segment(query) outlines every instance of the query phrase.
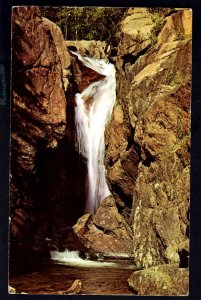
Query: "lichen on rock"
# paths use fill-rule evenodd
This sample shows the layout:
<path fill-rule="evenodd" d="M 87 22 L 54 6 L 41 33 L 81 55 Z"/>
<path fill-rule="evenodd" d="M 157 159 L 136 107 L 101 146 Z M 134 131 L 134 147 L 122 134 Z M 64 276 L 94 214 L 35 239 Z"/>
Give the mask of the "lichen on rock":
<path fill-rule="evenodd" d="M 134 293 L 140 296 L 182 296 L 187 296 L 189 287 L 188 280 L 189 272 L 188 274 L 188 269 L 179 268 L 177 264 L 170 264 L 168 265 L 161 265 L 143 270 L 134 272 L 129 278 L 128 281 L 129 286 L 133 289 Z"/>

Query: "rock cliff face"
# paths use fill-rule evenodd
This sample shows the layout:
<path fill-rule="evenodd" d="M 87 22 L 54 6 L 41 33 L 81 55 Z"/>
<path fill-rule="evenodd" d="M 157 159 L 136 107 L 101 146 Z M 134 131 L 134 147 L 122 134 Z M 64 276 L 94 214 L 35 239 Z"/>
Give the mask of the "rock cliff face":
<path fill-rule="evenodd" d="M 17 7 L 13 9 L 12 21 L 13 20 L 12 30 L 13 34 L 12 47 L 13 51 L 12 62 L 12 89 L 13 93 L 12 110 L 12 154 L 11 173 L 12 177 L 11 184 L 11 204 L 10 208 L 11 218 L 11 252 L 13 248 L 16 255 L 18 250 L 23 253 L 24 257 L 37 255 L 44 248 L 44 239 L 40 239 L 40 233 L 44 224 L 44 211 L 46 208 L 48 213 L 48 206 L 46 200 L 48 192 L 44 190 L 47 175 L 40 173 L 39 169 L 47 163 L 46 155 L 49 156 L 54 149 L 58 149 L 58 145 L 65 135 L 66 121 L 66 103 L 65 90 L 68 86 L 68 82 L 64 80 L 66 70 L 70 64 L 70 57 L 66 50 L 60 29 L 48 20 L 41 18 L 40 13 L 37 7 Z"/>
<path fill-rule="evenodd" d="M 107 128 L 107 146 L 106 155 L 107 177 L 116 201 L 117 206 L 123 215 L 132 207 L 131 213 L 127 215 L 126 219 L 133 229 L 133 254 L 136 265 L 141 268 L 167 263 L 179 263 L 187 267 L 189 251 L 189 203 L 190 181 L 190 122 L 191 74 L 191 38 L 192 14 L 191 10 L 177 11 L 164 11 L 160 16 L 146 9 L 130 9 L 121 27 L 122 32 L 121 41 L 118 47 L 117 57 L 113 58 L 116 63 L 118 76 L 117 91 L 117 99 L 118 103 L 114 111 L 113 120 Z M 130 285 L 135 287 L 139 294 L 147 294 L 140 291 L 140 287 L 135 284 L 136 280 L 135 274 L 129 281 Z M 187 294 L 187 287 L 183 292 Z"/>
<path fill-rule="evenodd" d="M 165 17 L 165 12 L 159 16 L 154 14 L 146 9 L 129 10 L 128 15 L 122 24 L 122 31 L 123 37 L 118 50 L 117 64 L 119 79 L 118 100 L 122 108 L 125 119 L 130 126 L 132 137 L 129 147 L 137 149 L 138 157 L 135 161 L 138 165 L 133 186 L 132 196 L 133 198 L 131 220 L 133 231 L 133 249 L 134 259 L 138 267 L 145 267 L 166 262 L 170 263 L 180 261 L 181 247 L 188 240 L 189 210 L 189 203 L 190 127 L 190 100 L 191 60 L 191 11 L 168 11 L 169 16 Z M 112 169 L 122 169 L 122 148 L 119 159 L 108 170 L 108 180 L 111 181 L 110 173 Z M 156 32 L 155 27 L 159 25 L 154 18 L 160 18 L 160 31 L 153 37 Z M 113 123 L 110 124 L 108 136 L 113 130 Z M 123 182 L 129 178 L 127 174 L 121 178 Z M 118 177 L 112 179 L 113 184 L 119 181 Z M 125 88 L 125 81 L 130 88 Z M 131 26 L 138 29 L 130 30 Z M 121 199 L 121 194 L 116 192 Z M 126 148 L 123 153 L 127 153 Z"/>

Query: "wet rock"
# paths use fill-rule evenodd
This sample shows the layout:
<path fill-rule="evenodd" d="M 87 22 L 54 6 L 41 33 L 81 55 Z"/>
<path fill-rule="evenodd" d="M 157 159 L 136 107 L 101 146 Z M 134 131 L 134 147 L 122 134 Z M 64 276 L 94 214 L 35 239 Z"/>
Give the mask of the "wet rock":
<path fill-rule="evenodd" d="M 77 279 L 76 279 L 68 289 L 67 288 L 66 294 L 78 294 L 80 291 L 82 287 L 82 283 L 81 280 Z"/>
<path fill-rule="evenodd" d="M 140 296 L 183 296 L 187 296 L 189 287 L 189 276 L 188 269 L 179 268 L 177 264 L 171 264 L 169 265 L 162 265 L 155 267 L 151 267 L 147 269 L 135 272 L 129 277 L 128 282 L 129 286 L 133 289 L 134 293 Z"/>
<path fill-rule="evenodd" d="M 73 228 L 76 235 L 81 239 L 85 246 L 89 251 L 93 255 L 97 257 L 111 257 L 115 258 L 120 257 L 131 257 L 132 253 L 132 233 L 130 228 L 123 217 L 119 214 L 113 197 L 110 196 L 104 199 L 94 216 L 90 221 L 89 215 L 83 216 Z"/>
<path fill-rule="evenodd" d="M 88 229 L 88 225 L 91 221 L 92 217 L 90 214 L 86 214 L 84 215 L 80 218 L 79 218 L 77 222 L 73 227 L 73 229 L 77 236 L 82 239 L 83 238 L 85 233 L 86 233 Z"/>
<path fill-rule="evenodd" d="M 93 70 L 83 65 L 82 62 L 79 61 L 76 55 L 72 55 L 74 58 L 74 60 L 72 60 L 73 76 L 77 86 L 77 92 L 81 93 L 81 92 L 93 82 L 95 82 L 104 79 L 105 76 L 100 74 L 99 74 Z M 86 100 L 87 102 L 87 99 Z"/>

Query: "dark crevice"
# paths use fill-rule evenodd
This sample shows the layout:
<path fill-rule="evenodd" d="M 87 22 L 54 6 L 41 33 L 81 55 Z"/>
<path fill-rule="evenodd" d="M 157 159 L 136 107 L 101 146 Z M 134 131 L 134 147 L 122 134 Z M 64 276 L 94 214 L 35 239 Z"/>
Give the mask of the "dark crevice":
<path fill-rule="evenodd" d="M 166 247 L 163 240 L 157 231 L 155 231 L 156 236 L 157 240 L 161 243 L 162 246 L 165 250 Z"/>
<path fill-rule="evenodd" d="M 60 141 L 57 149 L 48 149 L 44 143 L 37 144 L 37 155 L 35 161 L 36 175 L 37 179 L 36 188 L 39 194 L 33 195 L 35 199 L 34 202 L 37 208 L 38 212 L 42 215 L 44 220 L 50 220 L 45 224 L 50 224 L 51 234 L 53 237 L 60 236 L 63 229 L 67 226 L 71 226 L 75 224 L 78 218 L 84 214 L 84 209 L 85 201 L 83 201 L 85 197 L 85 187 L 87 183 L 85 179 L 86 177 L 86 167 L 84 161 L 81 161 L 80 156 L 76 151 L 70 141 L 65 137 Z M 82 188 L 78 188 L 79 183 Z M 74 209 L 76 203 L 77 210 Z"/>
<path fill-rule="evenodd" d="M 117 160 L 115 160 L 111 157 L 110 157 L 107 162 L 108 167 L 112 167 L 115 163 Z"/>
<path fill-rule="evenodd" d="M 139 296 L 139 292 L 135 289 L 134 288 L 129 286 L 129 290 L 135 295 L 137 296 L 138 294 Z"/>
<path fill-rule="evenodd" d="M 117 47 L 113 47 L 111 50 L 110 57 L 116 57 L 117 55 L 117 51 L 118 51 Z"/>
<path fill-rule="evenodd" d="M 71 51 L 78 51 L 76 46 L 67 46 L 67 48 Z"/>
<path fill-rule="evenodd" d="M 174 9 L 172 10 L 165 15 L 165 17 L 171 16 L 173 14 L 177 13 L 179 11 Z M 181 10 L 182 10 L 182 9 L 181 8 Z"/>
<path fill-rule="evenodd" d="M 115 193 L 116 191 L 116 193 L 122 201 L 123 201 L 127 208 L 132 209 L 132 195 L 126 195 L 121 188 L 121 187 L 116 184 L 111 186 L 113 187 L 112 188 Z M 121 210 L 125 208 L 120 207 L 117 203 L 118 206 L 119 212 L 120 214 L 121 212 Z"/>
<path fill-rule="evenodd" d="M 126 149 L 127 152 L 133 145 L 134 143 L 134 135 L 135 131 L 132 126 L 131 128 L 130 126 L 130 134 L 127 139 L 128 143 Z"/>
<path fill-rule="evenodd" d="M 134 141 L 133 145 L 135 150 L 139 157 L 139 162 L 142 160 L 141 155 L 141 147 Z"/>
<path fill-rule="evenodd" d="M 134 56 L 133 54 L 129 53 L 123 56 L 122 55 L 123 63 L 123 69 L 125 72 L 125 65 L 129 63 L 131 65 L 135 64 L 135 63 L 142 55 L 146 54 L 146 53 L 150 47 L 150 45 L 149 45 L 142 50 L 136 55 Z"/>
<path fill-rule="evenodd" d="M 189 266 L 189 252 L 184 249 L 183 248 L 181 252 L 180 253 L 179 251 L 180 261 L 179 267 L 182 268 L 188 268 Z"/>
<path fill-rule="evenodd" d="M 99 228 L 99 230 L 104 232 L 105 233 L 106 233 L 104 229 L 104 227 L 103 227 L 99 225 L 98 225 L 94 222 L 93 224 L 95 225 L 98 230 Z"/>
<path fill-rule="evenodd" d="M 149 153 L 147 151 L 146 155 L 146 159 L 143 161 L 142 162 L 143 165 L 147 167 L 150 167 L 151 163 L 155 162 L 156 158 Z"/>
<path fill-rule="evenodd" d="M 157 240 L 160 245 L 161 243 L 161 247 L 159 246 L 160 257 L 163 258 L 164 263 L 167 264 L 168 262 L 168 260 L 165 256 L 164 258 L 162 247 L 165 251 L 166 247 L 166 246 L 162 238 L 158 232 L 157 232 L 155 228 L 155 235 Z"/>

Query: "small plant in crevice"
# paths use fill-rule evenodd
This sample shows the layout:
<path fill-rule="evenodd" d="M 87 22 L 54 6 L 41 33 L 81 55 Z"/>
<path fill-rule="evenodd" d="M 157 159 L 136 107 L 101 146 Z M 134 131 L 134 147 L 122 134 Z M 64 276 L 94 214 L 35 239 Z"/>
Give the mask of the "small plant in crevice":
<path fill-rule="evenodd" d="M 167 70 L 164 75 L 163 78 L 164 78 L 163 80 L 163 84 L 168 85 L 173 87 L 174 86 L 180 83 L 181 83 L 183 77 L 181 73 L 178 71 L 176 72 L 172 69 L 167 69 Z"/>
<path fill-rule="evenodd" d="M 174 40 L 175 41 L 184 40 L 185 39 L 185 35 L 183 31 L 181 30 L 177 32 L 176 33 Z"/>
<path fill-rule="evenodd" d="M 167 71 L 164 75 L 164 79 L 163 84 L 168 85 L 174 85 L 173 82 L 174 84 L 174 79 L 175 75 L 172 70 L 167 70 Z"/>
<path fill-rule="evenodd" d="M 164 19 L 160 17 L 155 21 L 155 24 L 151 31 L 150 35 L 151 45 L 153 45 L 157 42 L 157 38 L 164 24 Z"/>
<path fill-rule="evenodd" d="M 162 14 L 158 13 L 154 13 L 152 16 L 152 20 L 154 24 L 153 28 L 151 30 L 149 37 L 152 46 L 156 44 L 157 40 L 157 38 L 163 27 L 165 23 L 165 16 Z"/>
<path fill-rule="evenodd" d="M 150 7 L 146 9 L 148 10 L 147 11 L 152 14 L 159 14 L 165 16 L 167 16 L 171 11 L 175 11 L 174 10 L 173 8 L 168 8 L 154 7 Z"/>

